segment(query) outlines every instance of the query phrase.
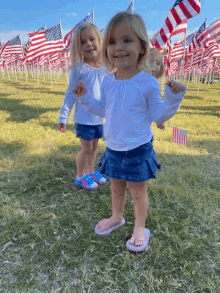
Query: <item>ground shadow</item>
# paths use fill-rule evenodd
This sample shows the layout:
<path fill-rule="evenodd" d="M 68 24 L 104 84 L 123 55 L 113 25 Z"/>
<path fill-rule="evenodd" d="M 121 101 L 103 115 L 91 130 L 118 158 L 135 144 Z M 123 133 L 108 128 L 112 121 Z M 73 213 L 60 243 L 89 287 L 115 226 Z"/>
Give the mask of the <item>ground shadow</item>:
<path fill-rule="evenodd" d="M 181 105 L 181 110 L 184 110 L 184 112 L 184 114 L 186 113 L 200 115 L 205 115 L 220 116 L 220 107 L 218 106 L 208 106 L 210 107 L 204 106 L 191 106 Z M 194 112 L 189 112 L 185 111 L 186 110 L 189 110 Z"/>
<path fill-rule="evenodd" d="M 40 116 L 40 115 L 50 111 L 57 111 L 61 109 L 57 107 L 55 108 L 40 108 L 42 107 L 37 108 L 37 106 L 32 106 L 24 105 L 20 104 L 26 99 L 11 99 L 1 98 L 0 101 L 0 106 L 1 110 L 6 111 L 10 113 L 10 117 L 6 119 L 6 121 L 10 121 L 23 122 L 27 121 L 31 119 L 35 119 Z"/>

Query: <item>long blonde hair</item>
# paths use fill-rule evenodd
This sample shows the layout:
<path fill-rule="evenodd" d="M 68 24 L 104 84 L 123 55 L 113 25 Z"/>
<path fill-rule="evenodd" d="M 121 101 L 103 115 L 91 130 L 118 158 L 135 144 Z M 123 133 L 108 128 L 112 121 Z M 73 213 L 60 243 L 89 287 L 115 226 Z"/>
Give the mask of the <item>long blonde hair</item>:
<path fill-rule="evenodd" d="M 94 30 L 97 36 L 99 43 L 99 44 L 101 50 L 102 42 L 102 35 L 98 27 L 92 23 L 84 23 L 75 31 L 73 39 L 71 46 L 70 54 L 71 64 L 71 68 L 75 65 L 84 61 L 84 57 L 82 52 L 81 41 L 81 34 L 83 30 L 89 27 L 92 27 Z M 101 52 L 99 52 L 98 57 L 101 64 Z"/>
<path fill-rule="evenodd" d="M 144 70 L 149 73 L 148 65 L 149 47 L 149 42 L 146 27 L 144 22 L 141 16 L 135 13 L 130 13 L 125 11 L 117 13 L 112 19 L 111 19 L 106 28 L 102 46 L 101 53 L 102 62 L 108 69 L 108 70 L 112 72 L 116 69 L 113 64 L 109 61 L 107 54 L 107 47 L 109 44 L 109 40 L 113 30 L 115 26 L 123 22 L 126 22 L 130 28 L 134 31 L 140 40 L 141 46 L 144 50 L 143 54 L 139 54 L 138 62 L 138 66 L 140 70 Z"/>
<path fill-rule="evenodd" d="M 150 52 L 149 57 L 151 59 L 156 58 L 153 56 L 159 56 L 159 57 L 161 64 L 160 72 L 159 73 L 156 77 L 157 79 L 161 78 L 164 74 L 165 73 L 165 69 L 163 57 L 162 53 L 156 48 L 150 48 Z"/>

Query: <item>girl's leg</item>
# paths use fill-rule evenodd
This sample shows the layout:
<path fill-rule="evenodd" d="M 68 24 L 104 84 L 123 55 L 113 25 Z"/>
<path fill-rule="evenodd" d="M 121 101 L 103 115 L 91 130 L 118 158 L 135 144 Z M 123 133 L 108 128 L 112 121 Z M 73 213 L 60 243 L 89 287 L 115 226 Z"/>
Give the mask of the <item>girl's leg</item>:
<path fill-rule="evenodd" d="M 135 223 L 134 227 L 133 236 L 130 242 L 133 242 L 132 245 L 135 241 L 135 245 L 141 245 L 143 244 L 143 240 L 145 237 L 144 231 L 146 218 L 147 217 L 148 207 L 148 199 L 146 187 L 146 182 L 128 182 L 128 186 L 133 199 L 134 207 L 135 219 Z"/>
<path fill-rule="evenodd" d="M 111 184 L 112 204 L 112 215 L 110 218 L 101 220 L 97 225 L 96 228 L 101 232 L 108 229 L 112 226 L 114 226 L 120 223 L 121 223 L 124 211 L 124 209 L 126 201 L 126 192 L 127 182 L 125 181 L 120 180 L 111 178 Z"/>
<path fill-rule="evenodd" d="M 87 172 L 89 173 L 94 172 L 95 160 L 96 160 L 97 148 L 99 139 L 95 139 L 91 142 L 93 142 L 91 153 L 89 157 L 88 156 L 87 167 Z"/>
<path fill-rule="evenodd" d="M 77 175 L 78 177 L 82 177 L 85 176 L 85 172 L 86 166 L 88 159 L 88 158 L 91 154 L 93 149 L 93 141 L 87 141 L 80 138 L 81 146 L 81 150 L 78 155 L 76 162 L 77 168 Z"/>

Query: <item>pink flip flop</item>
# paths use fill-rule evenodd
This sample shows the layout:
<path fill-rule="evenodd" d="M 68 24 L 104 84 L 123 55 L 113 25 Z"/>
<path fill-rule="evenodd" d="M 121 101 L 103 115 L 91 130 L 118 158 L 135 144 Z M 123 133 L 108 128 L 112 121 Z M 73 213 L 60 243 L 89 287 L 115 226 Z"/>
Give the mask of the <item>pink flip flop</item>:
<path fill-rule="evenodd" d="M 147 248 L 150 236 L 150 230 L 146 228 L 144 229 L 145 233 L 145 239 L 143 245 L 138 246 L 130 243 L 130 239 L 128 240 L 126 244 L 126 248 L 131 251 L 138 252 L 140 252 L 146 250 L 146 248 Z"/>
<path fill-rule="evenodd" d="M 124 225 L 125 225 L 125 220 L 126 219 L 122 218 L 122 222 L 120 224 L 113 226 L 110 228 L 101 232 L 95 227 L 95 233 L 99 235 L 103 235 L 104 236 L 109 234 L 114 230 L 119 228 Z"/>

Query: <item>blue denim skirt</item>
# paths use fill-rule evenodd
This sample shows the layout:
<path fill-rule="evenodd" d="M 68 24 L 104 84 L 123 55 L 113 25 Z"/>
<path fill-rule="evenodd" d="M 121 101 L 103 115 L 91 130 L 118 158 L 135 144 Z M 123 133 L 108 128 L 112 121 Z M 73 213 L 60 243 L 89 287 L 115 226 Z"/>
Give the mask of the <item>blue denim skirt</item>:
<path fill-rule="evenodd" d="M 90 141 L 96 139 L 102 138 L 103 136 L 103 124 L 101 125 L 87 125 L 75 123 L 75 129 L 76 137 L 80 137 L 84 140 Z"/>
<path fill-rule="evenodd" d="M 99 164 L 99 172 L 111 178 L 127 181 L 134 182 L 141 182 L 146 181 L 152 178 L 156 178 L 157 172 L 156 174 L 157 169 L 161 169 L 161 164 L 159 164 L 156 158 L 154 149 L 153 148 L 153 138 L 151 141 L 134 149 L 127 151 L 116 151 L 106 148 L 106 150 L 101 157 Z"/>

